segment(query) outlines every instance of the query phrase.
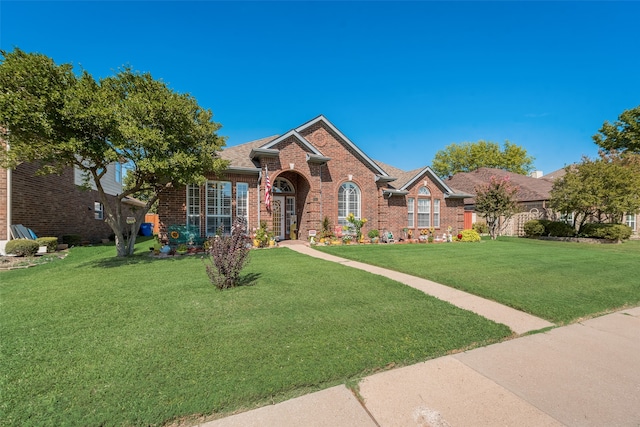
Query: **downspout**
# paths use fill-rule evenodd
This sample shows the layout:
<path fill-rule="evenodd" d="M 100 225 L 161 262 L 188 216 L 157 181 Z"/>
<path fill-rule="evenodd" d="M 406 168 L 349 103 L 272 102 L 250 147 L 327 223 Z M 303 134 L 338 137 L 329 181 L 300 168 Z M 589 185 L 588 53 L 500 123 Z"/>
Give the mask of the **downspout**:
<path fill-rule="evenodd" d="M 256 229 L 260 227 L 261 216 L 260 213 L 260 206 L 261 202 L 260 197 L 260 189 L 262 177 L 262 169 L 261 169 L 258 176 L 257 187 L 257 220 L 258 220 Z"/>
<path fill-rule="evenodd" d="M 11 235 L 12 211 L 12 183 L 11 176 L 12 169 L 6 169 L 7 199 L 6 203 L 7 213 L 6 218 L 7 222 L 6 227 L 6 240 L 11 240 Z"/>
<path fill-rule="evenodd" d="M 6 208 L 7 212 L 6 219 L 7 222 L 6 227 L 6 240 L 11 240 L 12 206 L 12 169 L 7 167 L 6 172 L 7 197 L 6 204 Z M 6 150 L 9 151 L 9 142 L 6 142 Z"/>
<path fill-rule="evenodd" d="M 319 189 L 320 191 L 320 221 L 323 221 L 324 216 L 323 215 L 323 201 L 322 182 L 322 175 L 323 167 L 327 165 L 326 161 L 324 164 L 320 165 L 320 175 L 319 173 L 320 181 Z"/>

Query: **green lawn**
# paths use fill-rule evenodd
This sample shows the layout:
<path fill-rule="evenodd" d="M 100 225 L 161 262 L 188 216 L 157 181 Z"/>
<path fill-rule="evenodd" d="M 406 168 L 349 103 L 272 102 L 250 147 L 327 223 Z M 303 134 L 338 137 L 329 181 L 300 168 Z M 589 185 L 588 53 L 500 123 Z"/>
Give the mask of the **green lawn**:
<path fill-rule="evenodd" d="M 347 258 L 384 267 L 425 278 L 494 300 L 559 324 L 570 323 L 582 318 L 630 305 L 635 306 L 640 304 L 640 241 L 628 241 L 621 244 L 584 244 L 512 238 L 501 238 L 495 241 L 485 240 L 478 243 L 391 245 L 373 245 L 317 247 L 323 251 Z"/>
<path fill-rule="evenodd" d="M 224 413 L 265 404 L 356 379 L 379 370 L 424 360 L 457 350 L 498 341 L 510 335 L 508 328 L 439 301 L 409 287 L 361 271 L 300 255 L 286 249 L 254 250 L 244 278 L 249 286 L 219 292 L 209 283 L 201 260 L 195 257 L 156 260 L 143 253 L 149 244 L 139 243 L 140 254 L 128 260 L 113 259 L 114 247 L 73 248 L 67 258 L 25 270 L 0 272 L 0 425 L 12 426 L 117 425 L 160 425 L 170 420 L 200 414 Z"/>

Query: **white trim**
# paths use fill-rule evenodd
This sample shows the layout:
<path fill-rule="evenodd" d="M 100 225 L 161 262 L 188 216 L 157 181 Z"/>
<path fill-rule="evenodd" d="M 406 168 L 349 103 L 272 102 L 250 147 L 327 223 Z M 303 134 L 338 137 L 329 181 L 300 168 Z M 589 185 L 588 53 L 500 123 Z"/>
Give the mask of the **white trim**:
<path fill-rule="evenodd" d="M 244 216 L 248 228 L 249 220 L 249 184 L 245 182 L 236 182 L 236 217 L 240 216 L 238 212 L 239 210 L 239 201 L 241 200 L 239 196 L 239 185 L 245 185 L 245 192 L 244 196 L 245 200 L 244 207 L 243 207 L 246 212 L 246 216 Z"/>
<path fill-rule="evenodd" d="M 310 150 L 316 155 L 322 156 L 322 154 L 307 140 L 295 130 L 291 130 L 263 146 L 260 147 L 260 149 L 270 149 L 274 146 L 283 141 L 293 136 L 295 138 L 306 147 Z"/>

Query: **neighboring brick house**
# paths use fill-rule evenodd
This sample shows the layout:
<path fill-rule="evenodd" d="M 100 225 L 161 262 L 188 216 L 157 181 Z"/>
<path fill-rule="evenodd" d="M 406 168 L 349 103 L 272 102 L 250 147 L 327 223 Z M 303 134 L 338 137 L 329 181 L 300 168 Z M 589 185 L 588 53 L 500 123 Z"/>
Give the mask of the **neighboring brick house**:
<path fill-rule="evenodd" d="M 640 239 L 640 225 L 638 221 L 640 219 L 638 214 L 626 213 L 623 217 L 623 223 L 630 227 L 633 232 L 632 239 Z M 552 183 L 557 179 L 562 178 L 566 173 L 565 167 L 543 176 L 542 179 L 546 180 Z"/>
<path fill-rule="evenodd" d="M 111 229 L 104 221 L 104 211 L 97 191 L 93 189 L 82 189 L 83 179 L 79 170 L 70 167 L 65 169 L 60 175 L 50 175 L 36 176 L 37 165 L 33 163 L 24 163 L 11 170 L 0 168 L 0 249 L 4 248 L 4 243 L 10 239 L 10 225 L 21 224 L 33 230 L 35 234 L 42 237 L 47 236 L 60 238 L 64 235 L 79 235 L 83 241 L 97 242 L 112 235 Z M 120 165 L 110 165 L 102 181 L 107 194 L 114 195 L 122 192 L 122 170 Z M 139 205 L 138 201 L 132 199 L 128 201 L 132 206 Z"/>
<path fill-rule="evenodd" d="M 456 174 L 445 181 L 449 185 L 467 193 L 474 195 L 476 186 L 489 183 L 492 176 L 499 178 L 508 176 L 511 182 L 518 187 L 516 199 L 521 209 L 520 213 L 516 214 L 509 222 L 504 224 L 502 234 L 509 235 L 524 235 L 522 225 L 530 219 L 547 218 L 545 219 L 572 221 L 572 216 L 565 218 L 558 213 L 553 213 L 549 207 L 550 193 L 555 180 L 564 176 L 565 172 L 564 168 L 538 178 L 527 176 L 492 168 L 480 168 L 476 171 Z M 474 210 L 474 197 L 465 199 L 465 226 L 467 227 L 477 220 Z M 624 223 L 631 227 L 634 233 L 633 238 L 638 238 L 640 230 L 636 214 L 626 214 L 624 218 Z"/>
<path fill-rule="evenodd" d="M 266 221 L 269 229 L 281 239 L 295 238 L 306 241 L 311 230 L 319 231 L 324 217 L 328 217 L 334 227 L 346 224 L 345 217 L 350 213 L 369 220 L 363 229 L 364 234 L 373 229 L 391 231 L 397 239 L 404 237 L 403 228 L 411 229 L 416 237 L 421 229 L 432 227 L 439 231 L 445 230 L 450 226 L 456 232 L 463 229 L 463 199 L 469 195 L 454 190 L 444 182 L 428 167 L 405 171 L 374 161 L 322 115 L 282 135 L 270 137 L 227 148 L 220 153 L 221 158 L 229 160 L 230 164 L 223 176 L 209 176 L 206 184 L 201 186 L 192 185 L 165 191 L 160 197 L 158 210 L 162 231 L 166 233 L 169 226 L 187 224 L 199 230 L 201 236 L 211 236 L 221 224 L 227 232 L 236 215 L 247 218 L 250 230 L 259 227 L 260 221 Z M 272 209 L 268 211 L 265 204 L 265 172 L 272 183 Z M 294 222 L 298 231 L 294 237 L 290 230 Z"/>
<path fill-rule="evenodd" d="M 502 234 L 509 235 L 523 235 L 522 226 L 527 220 L 544 217 L 547 212 L 552 182 L 544 179 L 518 174 L 500 169 L 483 167 L 471 172 L 458 173 L 448 178 L 445 182 L 449 185 L 472 195 L 464 201 L 465 207 L 465 226 L 469 227 L 478 220 L 474 210 L 476 187 L 480 185 L 485 185 L 489 183 L 492 177 L 501 178 L 508 177 L 511 183 L 519 188 L 515 197 L 522 212 L 514 216 L 512 220 L 502 225 Z"/>

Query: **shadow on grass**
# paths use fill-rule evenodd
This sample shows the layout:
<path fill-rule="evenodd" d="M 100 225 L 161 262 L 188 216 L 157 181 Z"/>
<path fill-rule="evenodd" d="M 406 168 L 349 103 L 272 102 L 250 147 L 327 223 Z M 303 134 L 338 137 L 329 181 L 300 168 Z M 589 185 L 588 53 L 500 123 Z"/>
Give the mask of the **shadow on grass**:
<path fill-rule="evenodd" d="M 195 258 L 200 259 L 205 257 L 205 254 L 182 255 L 161 257 L 152 255 L 148 253 L 135 253 L 134 255 L 120 258 L 115 256 L 108 258 L 104 258 L 97 260 L 93 260 L 82 263 L 78 265 L 78 268 L 115 268 L 127 265 L 146 265 L 158 262 L 182 262 L 186 260 Z"/>
<path fill-rule="evenodd" d="M 255 282 L 261 277 L 261 273 L 249 273 L 244 275 L 240 276 L 238 281 L 237 286 L 252 286 L 256 284 Z"/>

